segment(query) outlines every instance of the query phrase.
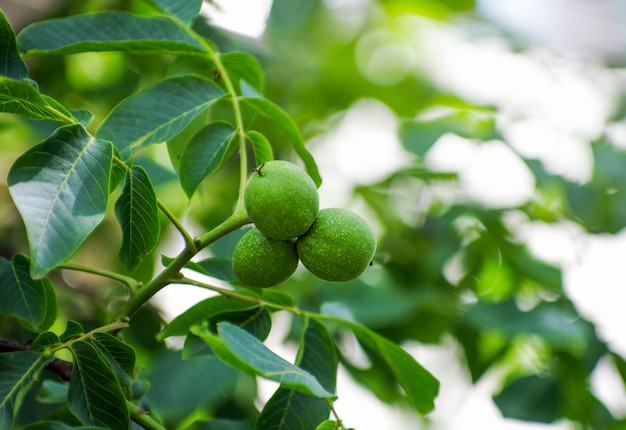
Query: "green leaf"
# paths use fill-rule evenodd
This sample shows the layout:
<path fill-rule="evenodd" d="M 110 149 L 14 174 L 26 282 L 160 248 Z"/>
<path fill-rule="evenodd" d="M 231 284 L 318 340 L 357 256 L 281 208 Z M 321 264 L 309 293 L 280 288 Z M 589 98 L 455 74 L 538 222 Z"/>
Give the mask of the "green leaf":
<path fill-rule="evenodd" d="M 188 25 L 199 13 L 203 2 L 202 0 L 149 0 L 153 3 L 161 10 L 172 16 L 174 16 Z"/>
<path fill-rule="evenodd" d="M 271 145 L 265 136 L 261 133 L 257 131 L 252 130 L 245 133 L 250 142 L 254 153 L 255 159 L 255 165 L 258 166 L 266 162 L 274 159 L 273 151 Z"/>
<path fill-rule="evenodd" d="M 280 386 L 268 401 L 257 419 L 256 428 L 260 430 L 310 430 L 329 417 L 330 409 L 327 400 L 315 397 Z M 338 359 L 333 339 L 324 326 L 315 320 L 308 320 L 300 344 L 297 363 L 300 368 L 307 371 L 316 378 L 324 388 L 331 392 L 335 390 Z"/>
<path fill-rule="evenodd" d="M 226 419 L 214 419 L 210 421 L 203 421 L 195 422 L 188 430 L 254 430 L 251 424 L 247 422 L 238 421 Z"/>
<path fill-rule="evenodd" d="M 129 414 L 124 395 L 113 371 L 100 355 L 94 346 L 85 341 L 75 341 L 70 347 L 74 357 L 74 365 L 69 385 L 68 398 L 68 406 L 70 410 L 83 424 L 115 429 L 129 429 L 130 421 Z"/>
<path fill-rule="evenodd" d="M 36 337 L 31 345 L 31 349 L 34 351 L 43 351 L 47 347 L 61 343 L 59 336 L 52 332 L 47 331 L 42 333 L 41 333 Z"/>
<path fill-rule="evenodd" d="M 136 51 L 182 54 L 196 54 L 206 52 L 205 47 L 185 30 L 168 17 L 145 17 L 121 11 L 106 11 L 72 16 L 37 22 L 26 27 L 17 35 L 17 43 L 20 50 L 29 55 L 58 54 L 70 54 L 91 51 Z"/>
<path fill-rule="evenodd" d="M 339 423 L 333 420 L 326 420 L 318 425 L 315 430 L 335 430 L 339 429 Z"/>
<path fill-rule="evenodd" d="M 31 273 L 34 278 L 41 278 L 57 265 L 69 258 L 103 219 L 107 205 L 113 153 L 113 149 L 110 143 L 92 138 L 80 125 L 69 125 L 57 129 L 48 139 L 32 148 L 16 160 L 9 173 L 8 180 L 11 195 L 25 223 L 31 251 L 32 264 Z"/>
<path fill-rule="evenodd" d="M 111 141 L 120 152 L 123 158 L 127 159 L 138 149 L 152 144 L 164 142 L 176 135 L 197 115 L 223 95 L 223 91 L 208 79 L 199 76 L 187 75 L 168 78 L 124 100 L 113 109 L 95 133 L 98 138 Z"/>
<path fill-rule="evenodd" d="M 79 337 L 84 334 L 84 330 L 81 324 L 70 319 L 67 323 L 65 331 L 60 335 L 60 339 L 63 343 Z"/>
<path fill-rule="evenodd" d="M 425 154 L 441 136 L 447 133 L 453 133 L 465 138 L 488 140 L 498 137 L 493 113 L 469 110 L 459 110 L 431 120 L 420 120 L 406 123 L 401 127 L 400 134 L 402 142 L 406 149 L 421 156 Z"/>
<path fill-rule="evenodd" d="M 494 401 L 502 413 L 504 417 L 525 420 L 529 420 L 546 423 L 550 423 L 561 417 L 561 411 L 559 411 L 559 406 L 564 400 L 558 384 L 554 379 L 541 377 L 533 375 L 515 381 L 507 386 L 498 394 L 494 397 Z"/>
<path fill-rule="evenodd" d="M 115 206 L 115 213 L 122 230 L 122 243 L 119 253 L 120 260 L 124 263 L 127 272 L 131 273 L 139 265 L 141 258 L 151 252 L 158 244 L 160 233 L 160 226 L 157 199 L 148 175 L 142 167 L 134 166 L 127 170 L 125 186 Z"/>
<path fill-rule="evenodd" d="M 67 400 L 68 384 L 64 382 L 58 382 L 51 379 L 47 379 L 42 382 L 41 387 L 38 392 L 36 398 L 38 402 L 45 404 L 54 404 L 65 403 Z"/>
<path fill-rule="evenodd" d="M 222 296 L 216 296 L 204 300 L 194 305 L 190 308 L 173 319 L 162 331 L 157 334 L 157 338 L 160 342 L 167 337 L 179 335 L 186 335 L 192 326 L 204 321 L 209 320 L 225 313 L 256 309 L 258 305 L 251 303 L 240 301 Z"/>
<path fill-rule="evenodd" d="M 290 308 L 295 307 L 296 303 L 294 297 L 290 294 L 283 292 L 275 290 L 269 289 L 264 289 L 260 292 L 263 301 L 274 304 L 279 305 L 285 308 Z"/>
<path fill-rule="evenodd" d="M 304 163 L 307 171 L 319 189 L 322 182 L 315 159 L 305 147 L 304 142 L 297 125 L 291 117 L 279 107 L 267 99 L 256 97 L 249 97 L 242 100 L 260 114 L 270 120 L 272 123 L 283 131 L 296 152 Z"/>
<path fill-rule="evenodd" d="M 91 338 L 91 342 L 106 359 L 118 378 L 118 379 L 123 386 L 129 386 L 134 382 L 135 352 L 133 348 L 110 334 L 102 332 L 95 332 Z"/>
<path fill-rule="evenodd" d="M 197 272 L 220 280 L 229 282 L 237 279 L 232 269 L 232 262 L 229 260 L 221 258 L 209 258 L 196 262 L 191 262 L 185 265 L 185 268 L 193 270 Z"/>
<path fill-rule="evenodd" d="M 52 361 L 54 357 L 50 355 L 45 356 L 31 351 L 20 351 L 16 352 L 8 352 L 0 354 L 0 428 L 5 429 L 10 429 L 14 428 L 13 423 L 14 418 L 21 404 L 22 399 L 33 383 L 47 364 Z"/>
<path fill-rule="evenodd" d="M 16 254 L 10 262 L 4 258 L 0 258 L 0 313 L 6 315 L 17 317 L 32 331 L 38 332 L 50 328 L 56 317 L 56 298 L 54 288 L 48 279 L 33 280 L 30 275 L 30 260 L 22 254 Z"/>
<path fill-rule="evenodd" d="M 212 334 L 205 329 L 198 326 L 192 327 L 191 332 L 200 337 L 209 345 L 220 359 L 231 366 L 248 373 L 279 382 L 285 386 L 317 397 L 334 398 L 333 394 L 324 389 L 316 379 L 311 374 L 288 362 L 271 351 L 260 341 L 239 327 L 226 322 L 217 323 L 218 335 Z"/>
<path fill-rule="evenodd" d="M 101 430 L 101 427 L 85 426 L 72 426 L 62 422 L 56 421 L 52 421 L 44 420 L 21 428 L 21 430 Z"/>
<path fill-rule="evenodd" d="M 233 313 L 228 313 L 220 317 L 220 321 L 226 321 L 232 323 L 245 330 L 256 338 L 262 341 L 267 338 L 271 330 L 271 316 L 268 310 L 262 307 L 258 307 L 253 309 L 241 311 Z"/>
<path fill-rule="evenodd" d="M 68 110 L 55 100 L 40 93 L 37 88 L 25 81 L 20 81 L 0 76 L 0 112 L 4 112 L 23 116 L 30 119 L 41 120 L 50 120 L 66 124 L 78 122 Z"/>
<path fill-rule="evenodd" d="M 424 368 L 409 354 L 399 346 L 385 338 L 362 326 L 356 324 L 345 322 L 351 329 L 357 338 L 370 349 L 378 354 L 387 364 L 406 393 L 411 404 L 416 410 L 422 414 L 426 414 L 434 409 L 434 400 L 438 393 L 439 389 L 439 381 L 429 372 Z"/>
<path fill-rule="evenodd" d="M 255 57 L 245 52 L 231 52 L 220 54 L 221 61 L 228 73 L 231 80 L 237 85 L 241 80 L 247 83 L 260 93 L 263 91 L 264 81 L 262 68 Z"/>
<path fill-rule="evenodd" d="M 226 159 L 229 145 L 233 137 L 235 131 L 231 125 L 223 122 L 215 122 L 209 124 L 200 130 L 189 142 L 182 155 L 180 163 L 180 181 L 183 189 L 189 198 L 193 195 L 197 188 L 203 180 L 209 177 L 218 170 Z"/>
<path fill-rule="evenodd" d="M 0 68 L 0 75 L 19 81 L 23 81 L 27 82 L 32 86 L 36 88 L 36 83 L 30 79 L 27 66 L 23 61 L 17 50 L 15 34 L 4 12 L 0 8 L 0 56 L 4 61 Z"/>

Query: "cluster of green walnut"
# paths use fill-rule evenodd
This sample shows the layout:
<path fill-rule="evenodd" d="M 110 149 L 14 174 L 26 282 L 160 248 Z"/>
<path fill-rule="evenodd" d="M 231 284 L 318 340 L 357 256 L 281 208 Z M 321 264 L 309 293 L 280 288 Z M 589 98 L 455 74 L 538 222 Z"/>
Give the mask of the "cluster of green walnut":
<path fill-rule="evenodd" d="M 349 210 L 340 208 L 319 209 L 319 196 L 315 184 L 305 171 L 288 161 L 275 160 L 264 163 L 254 170 L 244 192 L 244 205 L 250 219 L 255 226 L 245 233 L 234 249 L 232 263 L 234 273 L 240 281 L 253 287 L 266 288 L 281 284 L 292 276 L 301 260 L 304 267 L 320 279 L 333 282 L 349 281 L 361 275 L 371 263 L 376 247 L 376 240 L 370 227 L 361 217 Z"/>

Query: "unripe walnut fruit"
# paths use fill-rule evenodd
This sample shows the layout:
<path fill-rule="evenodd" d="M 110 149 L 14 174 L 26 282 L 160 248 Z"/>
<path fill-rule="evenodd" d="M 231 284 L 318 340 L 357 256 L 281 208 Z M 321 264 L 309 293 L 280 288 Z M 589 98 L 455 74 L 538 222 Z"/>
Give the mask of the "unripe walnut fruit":
<path fill-rule="evenodd" d="M 294 238 L 303 234 L 307 231 L 315 220 L 319 210 L 319 198 L 317 189 L 314 182 L 306 172 L 294 164 L 286 161 L 274 160 L 260 165 L 254 172 L 248 183 L 244 192 L 244 205 L 250 219 L 261 232 L 272 239 L 284 240 Z"/>
<path fill-rule="evenodd" d="M 363 218 L 351 211 L 339 208 L 329 208 L 320 211 L 316 220 L 307 233 L 299 237 L 296 243 L 298 255 L 304 266 L 312 273 L 321 279 L 334 282 L 340 282 L 352 280 L 362 274 L 371 262 L 376 249 L 376 240 L 370 227 Z"/>
<path fill-rule="evenodd" d="M 298 259 L 293 240 L 277 240 L 269 238 L 256 228 L 252 228 L 242 237 L 235 247 L 232 260 L 232 265 L 234 273 L 239 280 L 253 287 L 264 288 L 275 286 L 287 280 L 295 271 L 298 265 Z"/>

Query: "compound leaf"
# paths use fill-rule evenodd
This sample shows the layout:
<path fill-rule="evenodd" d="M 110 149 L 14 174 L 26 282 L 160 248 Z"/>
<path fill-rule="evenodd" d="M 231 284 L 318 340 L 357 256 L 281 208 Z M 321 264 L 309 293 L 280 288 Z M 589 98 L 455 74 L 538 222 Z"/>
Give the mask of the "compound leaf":
<path fill-rule="evenodd" d="M 56 316 L 56 297 L 54 289 L 51 283 L 48 279 L 33 280 L 30 275 L 30 260 L 22 254 L 16 254 L 10 262 L 4 258 L 0 258 L 0 313 L 18 318 L 33 331 L 37 332 L 48 329 L 52 324 Z"/>
<path fill-rule="evenodd" d="M 9 189 L 12 197 L 25 223 L 30 246 L 32 262 L 31 273 L 34 278 L 40 278 L 46 275 L 49 271 L 72 255 L 104 217 L 107 205 L 113 153 L 112 144 L 91 137 L 80 125 L 75 124 L 59 128 L 45 141 L 38 144 L 19 157 L 13 165 L 8 175 Z"/>
<path fill-rule="evenodd" d="M 193 195 L 197 188 L 203 180 L 209 177 L 218 170 L 227 157 L 229 144 L 235 131 L 231 125 L 223 122 L 215 122 L 209 124 L 196 133 L 183 152 L 180 163 L 180 181 L 183 189 L 189 198 Z"/>
<path fill-rule="evenodd" d="M 74 365 L 68 391 L 68 406 L 70 410 L 83 424 L 115 429 L 128 429 L 130 422 L 129 413 L 123 392 L 113 371 L 107 362 L 105 362 L 94 346 L 88 342 L 80 340 L 72 343 L 71 348 L 74 358 Z"/>
<path fill-rule="evenodd" d="M 39 374 L 49 362 L 53 360 L 52 354 L 47 356 L 31 351 L 18 351 L 16 352 L 8 352 L 0 354 L 0 428 L 5 429 L 9 429 L 14 428 L 13 423 L 14 418 L 20 406 L 22 398 L 37 378 Z"/>
<path fill-rule="evenodd" d="M 176 317 L 160 332 L 156 336 L 159 341 L 171 336 L 186 335 L 189 331 L 191 327 L 203 321 L 209 320 L 223 314 L 249 310 L 258 308 L 258 305 L 225 297 L 220 295 L 206 299 L 194 305 Z"/>
<path fill-rule="evenodd" d="M 154 249 L 158 243 L 160 232 L 157 198 L 149 178 L 144 169 L 138 165 L 127 170 L 125 186 L 115 206 L 115 213 L 122 230 L 122 242 L 119 254 L 120 259 L 125 265 L 126 269 L 130 274 L 138 265 L 142 257 L 146 255 Z"/>
<path fill-rule="evenodd" d="M 268 99 L 260 97 L 247 97 L 242 100 L 257 112 L 271 121 L 284 132 L 294 149 L 305 165 L 307 171 L 313 180 L 319 188 L 322 182 L 316 162 L 314 158 L 306 148 L 304 142 L 297 125 L 291 117 L 279 107 Z"/>
<path fill-rule="evenodd" d="M 306 430 L 314 428 L 329 417 L 330 409 L 327 400 L 312 396 L 281 386 L 277 390 L 268 401 L 258 418 L 256 424 L 256 429 L 271 430 Z M 308 320 L 300 344 L 297 363 L 300 368 L 309 372 L 330 392 L 335 392 L 337 366 L 338 360 L 334 342 L 331 336 L 322 324 L 314 320 Z"/>
<path fill-rule="evenodd" d="M 164 142 L 176 135 L 197 115 L 223 95 L 223 90 L 208 79 L 200 76 L 185 75 L 168 78 L 124 100 L 113 109 L 95 133 L 98 138 L 113 142 L 123 158 L 128 159 L 137 149 L 156 143 Z"/>
<path fill-rule="evenodd" d="M 348 325 L 360 342 L 361 342 L 381 357 L 389 367 L 404 390 L 412 406 L 422 414 L 426 414 L 434 409 L 434 400 L 438 393 L 439 387 L 439 381 L 416 361 L 412 356 L 400 347 L 387 339 L 360 325 L 344 321 L 344 324 Z"/>
<path fill-rule="evenodd" d="M 279 382 L 286 387 L 318 397 L 333 399 L 334 395 L 324 388 L 312 374 L 288 362 L 268 349 L 263 343 L 244 330 L 232 324 L 225 322 L 219 322 L 217 326 L 218 335 L 214 335 L 204 328 L 197 326 L 191 327 L 191 332 L 205 341 L 220 359 L 231 366 L 248 373 Z"/>
<path fill-rule="evenodd" d="M 23 52 L 31 55 L 54 54 L 69 54 L 92 51 L 141 51 L 180 54 L 197 54 L 205 52 L 204 46 L 170 18 L 159 16 L 147 17 L 121 11 L 105 11 L 94 13 L 58 18 L 31 24 L 22 30 L 17 37 L 18 48 Z"/>

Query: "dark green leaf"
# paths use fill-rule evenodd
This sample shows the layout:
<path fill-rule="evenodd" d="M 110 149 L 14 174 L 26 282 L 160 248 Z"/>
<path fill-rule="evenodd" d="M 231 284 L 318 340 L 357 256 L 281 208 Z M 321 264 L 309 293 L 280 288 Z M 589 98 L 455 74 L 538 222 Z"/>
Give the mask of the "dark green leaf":
<path fill-rule="evenodd" d="M 305 146 L 304 142 L 297 125 L 291 117 L 279 107 L 266 98 L 243 98 L 244 102 L 250 106 L 256 111 L 271 121 L 276 126 L 283 131 L 296 152 L 304 163 L 308 173 L 319 188 L 322 182 L 315 160 Z"/>
<path fill-rule="evenodd" d="M 4 258 L 0 258 L 0 313 L 18 318 L 26 324 L 30 330 L 37 332 L 48 329 L 52 324 L 56 316 L 56 298 L 54 288 L 48 279 L 33 280 L 30 275 L 30 263 L 29 258 L 21 254 L 16 254 L 10 262 Z"/>
<path fill-rule="evenodd" d="M 83 424 L 115 429 L 128 429 L 130 422 L 129 414 L 124 395 L 112 369 L 102 358 L 93 345 L 84 341 L 76 341 L 70 346 L 74 357 L 74 365 L 69 385 L 68 398 L 68 406 L 70 410 Z"/>
<path fill-rule="evenodd" d="M 190 327 L 203 321 L 209 320 L 225 313 L 254 309 L 258 307 L 256 304 L 240 301 L 222 296 L 216 296 L 204 300 L 196 304 L 172 320 L 157 336 L 157 340 L 162 340 L 170 336 L 185 335 L 189 332 Z"/>
<path fill-rule="evenodd" d="M 122 244 L 118 255 L 125 266 L 126 270 L 130 273 L 137 267 L 141 259 L 155 248 L 159 241 L 160 227 L 158 212 L 157 198 L 149 178 L 144 169 L 137 165 L 127 170 L 125 186 L 115 206 L 115 211 L 118 221 L 122 228 Z"/>
<path fill-rule="evenodd" d="M 207 355 L 214 355 L 211 349 L 203 340 L 196 336 L 192 334 L 188 334 L 185 339 L 182 351 L 182 356 L 183 360 L 187 360 L 192 358 L 199 357 Z"/>
<path fill-rule="evenodd" d="M 224 419 L 216 419 L 209 421 L 203 421 L 195 422 L 188 430 L 253 430 L 253 427 L 250 423 L 246 422 Z"/>
<path fill-rule="evenodd" d="M 248 373 L 279 382 L 284 386 L 290 388 L 319 397 L 334 398 L 333 394 L 324 389 L 316 379 L 311 374 L 288 362 L 271 351 L 260 341 L 239 327 L 226 322 L 222 322 L 217 324 L 218 334 L 217 336 L 198 326 L 191 327 L 192 333 L 202 338 L 213 350 L 220 359 L 231 366 Z"/>
<path fill-rule="evenodd" d="M 193 195 L 197 188 L 203 180 L 209 177 L 219 169 L 227 157 L 229 144 L 235 131 L 230 124 L 222 122 L 215 122 L 209 124 L 200 130 L 189 142 L 182 155 L 180 163 L 180 181 L 183 189 L 189 198 Z"/>
<path fill-rule="evenodd" d="M 263 301 L 274 304 L 287 308 L 295 307 L 296 303 L 294 297 L 290 294 L 276 290 L 268 289 L 261 290 L 261 292 Z"/>
<path fill-rule="evenodd" d="M 268 310 L 259 306 L 258 308 L 231 313 L 228 313 L 220 317 L 220 321 L 227 321 L 238 326 L 262 341 L 266 339 L 270 332 L 271 328 L 271 316 Z"/>
<path fill-rule="evenodd" d="M 271 145 L 265 136 L 259 132 L 252 130 L 245 133 L 250 142 L 252 147 L 255 158 L 255 165 L 258 166 L 265 162 L 270 161 L 274 159 L 273 151 Z"/>
<path fill-rule="evenodd" d="M 25 223 L 31 250 L 32 263 L 31 272 L 33 277 L 40 278 L 46 275 L 49 271 L 72 255 L 103 218 L 106 210 L 109 191 L 113 150 L 110 143 L 92 138 L 80 125 L 70 125 L 59 128 L 46 140 L 27 151 L 13 165 L 8 176 L 9 188 L 13 199 Z"/>
<path fill-rule="evenodd" d="M 4 76 L 15 80 L 28 82 L 32 86 L 36 87 L 36 84 L 30 80 L 27 67 L 23 61 L 17 50 L 15 34 L 4 12 L 0 8 L 0 57 L 4 61 L 0 66 L 0 76 Z"/>
<path fill-rule="evenodd" d="M 172 16 L 174 16 L 188 25 L 199 13 L 203 2 L 202 0 L 149 0 L 153 3 L 160 9 Z"/>
<path fill-rule="evenodd" d="M 92 51 L 140 51 L 181 54 L 186 53 L 202 53 L 206 51 L 201 43 L 196 40 L 183 28 L 167 17 L 144 17 L 121 11 L 106 11 L 89 14 L 78 15 L 37 22 L 26 27 L 17 35 L 17 42 L 20 50 L 30 55 L 55 54 L 68 54 Z"/>
<path fill-rule="evenodd" d="M 400 385 L 401 385 L 408 397 L 410 402 L 415 409 L 422 414 L 430 412 L 434 407 L 434 400 L 438 393 L 439 389 L 439 381 L 416 361 L 413 357 L 400 347 L 387 339 L 362 326 L 355 324 L 346 322 L 360 341 L 382 358 L 392 371 Z"/>
<path fill-rule="evenodd" d="M 55 100 L 50 97 L 40 94 L 36 88 L 24 81 L 19 81 L 0 76 L 0 112 L 4 112 L 23 116 L 30 119 L 41 120 L 50 120 L 62 123 L 74 123 L 78 122 L 68 110 Z"/>
<path fill-rule="evenodd" d="M 327 400 L 315 397 L 280 386 L 271 397 L 261 412 L 256 423 L 256 429 L 263 430 L 306 430 L 314 428 L 321 422 L 328 418 L 330 410 Z M 300 368 L 307 371 L 317 378 L 321 385 L 330 392 L 335 392 L 338 359 L 333 339 L 324 326 L 315 320 L 308 320 L 300 344 L 297 363 Z"/>
<path fill-rule="evenodd" d="M 23 396 L 37 378 L 39 374 L 44 368 L 54 357 L 50 355 L 45 356 L 36 352 L 28 351 L 19 351 L 17 352 L 8 352 L 0 354 L 0 428 L 5 429 L 10 429 L 14 428 L 13 423 L 14 418 L 20 406 Z"/>
<path fill-rule="evenodd" d="M 124 159 L 128 159 L 139 148 L 152 144 L 164 142 L 178 133 L 197 115 L 223 95 L 223 91 L 208 79 L 198 76 L 188 75 L 168 78 L 124 100 L 114 108 L 95 133 L 97 137 L 114 143 Z"/>
<path fill-rule="evenodd" d="M 38 392 L 36 398 L 38 402 L 45 404 L 52 404 L 65 403 L 67 399 L 68 384 L 64 382 L 59 382 L 49 379 L 47 379 L 42 382 L 41 387 Z"/>
<path fill-rule="evenodd" d="M 22 428 L 22 430 L 101 430 L 101 427 L 85 426 L 72 426 L 62 422 L 58 421 L 49 421 L 41 421 L 37 423 L 32 424 Z"/>
<path fill-rule="evenodd" d="M 219 258 L 210 258 L 196 262 L 190 262 L 185 267 L 208 276 L 221 280 L 229 282 L 235 280 L 236 278 L 232 269 L 232 263 L 230 260 Z"/>
<path fill-rule="evenodd" d="M 228 53 L 220 54 L 221 61 L 228 73 L 231 80 L 237 85 L 240 81 L 244 81 L 250 85 L 260 93 L 263 91 L 264 82 L 263 75 L 263 71 L 257 59 L 253 56 L 244 52 L 230 52 Z"/>
<path fill-rule="evenodd" d="M 60 339 L 62 342 L 66 342 L 70 340 L 74 339 L 84 334 L 84 330 L 81 324 L 70 319 L 67 323 L 65 331 L 60 335 Z"/>
<path fill-rule="evenodd" d="M 550 378 L 544 378 L 532 375 L 515 381 L 507 386 L 498 394 L 494 397 L 494 401 L 502 413 L 504 417 L 516 419 L 529 420 L 546 423 L 552 422 L 560 417 L 559 405 L 563 400 L 557 382 Z"/>
<path fill-rule="evenodd" d="M 135 362 L 135 353 L 132 347 L 113 336 L 108 333 L 100 332 L 95 332 L 91 338 L 91 342 L 106 359 L 118 378 L 118 379 L 123 386 L 129 386 L 133 383 Z"/>
<path fill-rule="evenodd" d="M 43 351 L 47 347 L 61 343 L 59 336 L 52 332 L 47 331 L 39 334 L 34 340 L 30 347 L 34 351 Z"/>
<path fill-rule="evenodd" d="M 87 127 L 88 125 L 94 117 L 94 115 L 91 111 L 83 109 L 79 110 L 70 110 L 70 112 L 75 119 L 84 127 Z"/>

